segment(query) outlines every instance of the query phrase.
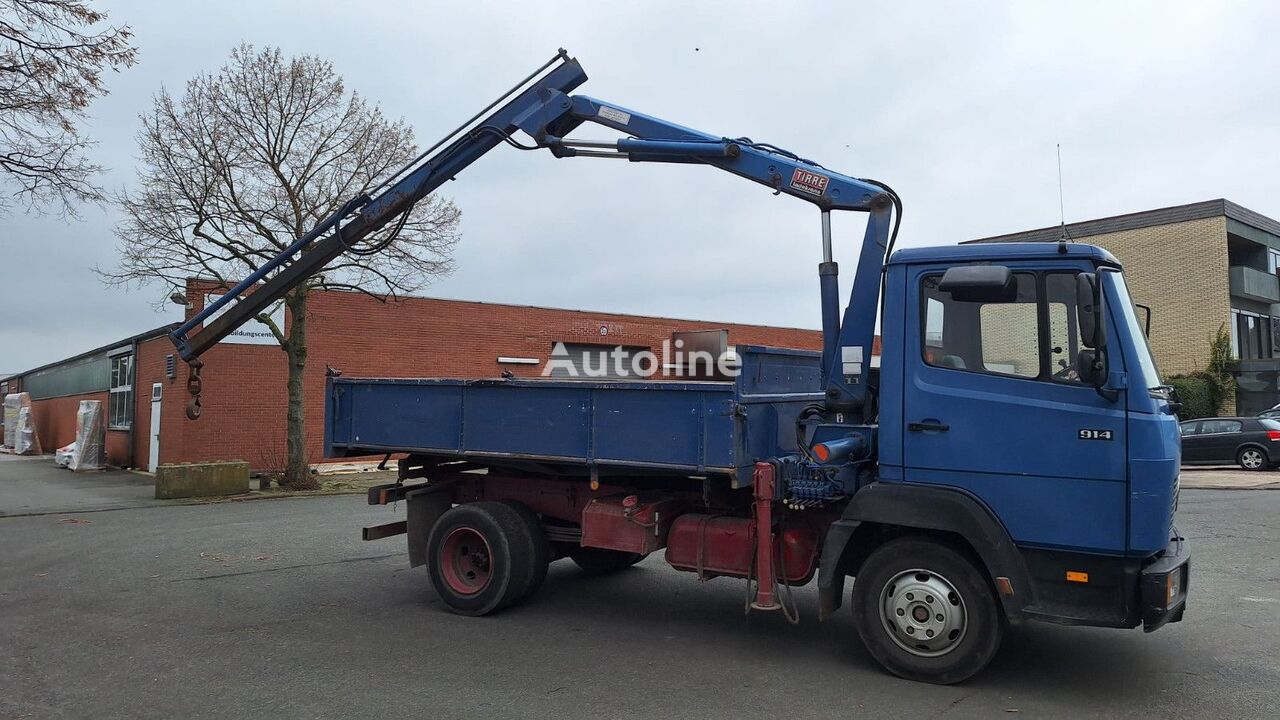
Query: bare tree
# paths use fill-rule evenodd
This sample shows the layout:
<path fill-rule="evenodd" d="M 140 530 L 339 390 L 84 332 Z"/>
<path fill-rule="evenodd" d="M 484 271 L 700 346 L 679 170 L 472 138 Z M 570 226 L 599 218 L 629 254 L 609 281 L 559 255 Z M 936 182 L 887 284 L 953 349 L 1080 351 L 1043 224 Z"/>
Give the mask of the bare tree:
<path fill-rule="evenodd" d="M 77 126 L 93 100 L 108 93 L 101 78 L 104 69 L 118 70 L 135 64 L 138 52 L 131 44 L 132 33 L 127 26 L 93 29 L 107 19 L 107 14 L 93 9 L 82 0 L 0 0 L 0 182 L 12 188 L 9 197 L 26 201 L 32 209 L 54 203 L 65 213 L 74 214 L 73 202 L 104 200 L 102 189 L 93 182 L 101 167 L 87 160 L 86 151 L 92 143 L 83 136 Z M 0 195 L 0 213 L 7 208 L 6 198 Z"/>
<path fill-rule="evenodd" d="M 242 44 L 219 72 L 193 78 L 179 101 L 163 89 L 142 119 L 137 190 L 119 197 L 126 217 L 116 229 L 121 257 L 117 270 L 102 273 L 107 281 L 122 284 L 162 283 L 166 293 L 195 274 L 231 283 L 252 272 L 354 196 L 414 157 L 417 151 L 411 128 L 403 120 L 390 121 L 355 92 L 348 92 L 330 62 L 311 56 L 284 58 L 278 49 L 258 50 Z M 322 274 L 292 290 L 285 298 L 288 328 L 277 327 L 267 314 L 258 318 L 276 337 L 288 361 L 287 462 L 282 484 L 297 488 L 311 486 L 305 443 L 303 373 L 307 360 L 307 300 L 314 288 L 357 290 L 380 298 L 410 292 L 449 271 L 461 213 L 450 200 L 432 195 L 417 204 L 394 237 L 386 229 L 369 240 L 390 243 L 377 255 L 343 255 Z"/>

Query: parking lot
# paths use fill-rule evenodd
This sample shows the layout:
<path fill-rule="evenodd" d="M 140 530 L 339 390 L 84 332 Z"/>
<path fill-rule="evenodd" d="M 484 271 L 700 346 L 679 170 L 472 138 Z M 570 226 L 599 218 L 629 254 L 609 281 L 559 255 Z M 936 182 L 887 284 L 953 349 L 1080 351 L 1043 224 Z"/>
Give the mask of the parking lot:
<path fill-rule="evenodd" d="M 989 671 L 962 686 L 940 687 L 903 682 L 883 673 L 862 649 L 846 614 L 820 625 L 811 587 L 797 592 L 803 622 L 794 628 L 780 615 L 743 615 L 743 583 L 726 579 L 700 584 L 654 557 L 618 576 L 588 580 L 567 563 L 553 563 L 547 583 L 531 603 L 479 620 L 451 615 L 434 599 L 422 569 L 408 569 L 402 537 L 364 544 L 359 527 L 392 520 L 403 508 L 370 508 L 357 496 L 184 505 L 145 501 L 146 480 L 134 475 L 63 476 L 23 488 L 30 509 L 14 516 L 13 492 L 41 461 L 0 461 L 0 550 L 0 718 L 341 717 L 824 717 L 872 715 L 883 718 L 956 717 L 1274 717 L 1280 693 L 1280 492 L 1265 490 L 1183 491 L 1179 525 L 1194 545 L 1191 603 L 1185 621 L 1152 634 L 1031 624 L 1013 628 Z M 85 495 L 67 490 L 85 482 Z"/>

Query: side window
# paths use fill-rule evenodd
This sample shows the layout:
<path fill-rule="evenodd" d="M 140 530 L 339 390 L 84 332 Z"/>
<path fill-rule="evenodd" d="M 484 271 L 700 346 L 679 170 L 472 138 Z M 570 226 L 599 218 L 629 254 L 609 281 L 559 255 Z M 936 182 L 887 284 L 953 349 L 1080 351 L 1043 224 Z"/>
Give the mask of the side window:
<path fill-rule="evenodd" d="M 926 348 L 943 349 L 943 329 L 945 305 L 935 297 L 926 297 L 924 344 Z"/>
<path fill-rule="evenodd" d="M 940 274 L 923 278 L 923 333 L 924 361 L 932 366 L 1032 378 L 1041 376 L 1041 356 L 1036 279 L 1032 273 L 1015 273 L 1016 292 L 1005 302 L 972 302 L 953 299 L 950 294 L 939 289 Z"/>
<path fill-rule="evenodd" d="M 1232 420 L 1206 420 L 1201 422 L 1201 429 L 1199 434 L 1215 434 L 1241 432 L 1242 427 L 1241 422 Z"/>
<path fill-rule="evenodd" d="M 1197 434 L 1197 428 L 1198 422 L 1185 422 L 1180 425 L 1180 433 L 1183 437 L 1195 435 Z"/>
<path fill-rule="evenodd" d="M 1077 356 L 1082 347 L 1077 319 L 1076 294 L 1076 273 L 1050 273 L 1045 276 L 1045 291 L 1049 334 L 1049 373 L 1054 380 L 1079 383 L 1080 379 L 1076 367 Z"/>

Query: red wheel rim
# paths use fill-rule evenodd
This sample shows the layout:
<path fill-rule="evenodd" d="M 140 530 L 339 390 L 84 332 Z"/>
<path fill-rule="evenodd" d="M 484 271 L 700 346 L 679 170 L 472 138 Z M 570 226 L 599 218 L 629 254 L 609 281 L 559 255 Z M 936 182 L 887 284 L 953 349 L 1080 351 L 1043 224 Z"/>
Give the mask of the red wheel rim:
<path fill-rule="evenodd" d="M 442 542 L 439 554 L 439 565 L 443 578 L 452 591 L 461 595 L 473 595 L 482 591 L 488 584 L 492 575 L 491 559 L 492 555 L 488 542 L 481 533 L 470 527 L 458 527 L 449 532 Z"/>

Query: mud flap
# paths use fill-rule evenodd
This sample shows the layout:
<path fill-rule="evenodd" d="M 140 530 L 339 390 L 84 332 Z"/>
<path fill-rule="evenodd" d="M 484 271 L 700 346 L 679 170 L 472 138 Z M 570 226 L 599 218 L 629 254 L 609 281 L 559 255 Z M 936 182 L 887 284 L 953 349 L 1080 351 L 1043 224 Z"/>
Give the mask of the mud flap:
<path fill-rule="evenodd" d="M 407 502 L 406 517 L 407 526 L 406 530 L 408 551 L 411 567 L 425 565 L 427 561 L 427 540 L 434 525 L 444 513 L 453 506 L 452 495 L 446 486 L 436 486 L 411 490 L 404 495 Z"/>
<path fill-rule="evenodd" d="M 861 521 L 844 519 L 835 522 L 829 527 L 823 545 L 818 574 L 819 620 L 824 620 L 832 616 L 841 607 L 844 593 L 845 573 L 842 568 L 844 554 L 856 529 Z"/>

